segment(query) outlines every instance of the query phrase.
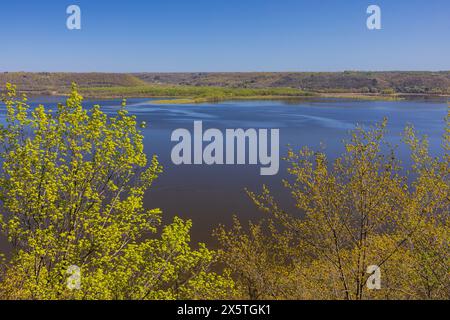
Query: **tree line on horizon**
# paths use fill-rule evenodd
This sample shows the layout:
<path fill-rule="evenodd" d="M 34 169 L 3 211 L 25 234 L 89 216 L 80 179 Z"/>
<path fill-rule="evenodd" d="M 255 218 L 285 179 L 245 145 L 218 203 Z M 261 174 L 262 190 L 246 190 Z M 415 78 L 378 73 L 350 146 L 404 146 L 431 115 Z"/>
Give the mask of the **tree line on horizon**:
<path fill-rule="evenodd" d="M 97 98 L 99 94 L 114 96 L 118 94 L 130 97 L 144 91 L 145 96 L 166 94 L 183 95 L 191 95 L 201 90 L 203 94 L 209 88 L 216 91 L 223 92 L 219 89 L 238 89 L 275 90 L 282 90 L 293 89 L 306 91 L 314 93 L 348 93 L 371 94 L 385 94 L 391 92 L 404 94 L 443 95 L 450 95 L 450 71 L 433 72 L 429 71 L 389 71 L 385 72 L 357 71 L 346 71 L 342 72 L 202 72 L 180 73 L 102 73 L 94 72 L 86 73 L 54 72 L 0 72 L 0 83 L 14 83 L 24 92 L 31 94 L 39 94 L 62 95 L 70 92 L 71 82 L 76 82 L 85 96 L 92 95 Z M 173 91 L 166 92 L 164 88 L 168 88 Z"/>
<path fill-rule="evenodd" d="M 412 167 L 406 174 L 393 148 L 386 152 L 387 119 L 368 129 L 355 128 L 345 145 L 345 152 L 333 162 L 324 153 L 305 148 L 287 152 L 289 178 L 283 182 L 296 204 L 297 212 L 286 212 L 265 185 L 260 193 L 248 190 L 248 197 L 264 215 L 258 222 L 241 222 L 235 216 L 232 227 L 220 226 L 213 232 L 220 245 L 216 251 L 203 244 L 193 245 L 190 240 L 192 221 L 175 218 L 170 224 L 162 224 L 162 210 L 145 208 L 143 203 L 144 195 L 163 170 L 156 156 L 148 158 L 144 152 L 143 138 L 135 117 L 127 112 L 125 101 L 115 116 L 107 116 L 98 105 L 88 110 L 82 106 L 83 99 L 74 85 L 66 103 L 51 111 L 41 106 L 31 109 L 25 96 L 19 96 L 14 85 L 8 84 L 2 99 L 6 107 L 6 123 L 0 127 L 0 229 L 14 249 L 10 257 L 0 256 L 0 299 L 290 299 L 450 299 L 450 293 L 450 105 L 442 142 L 443 156 L 435 157 L 430 154 L 427 139 L 418 135 L 412 126 L 405 128 L 403 141 L 411 150 Z M 367 269 L 371 264 L 377 266 L 381 272 L 381 290 L 371 290 L 366 286 L 369 276 Z"/>

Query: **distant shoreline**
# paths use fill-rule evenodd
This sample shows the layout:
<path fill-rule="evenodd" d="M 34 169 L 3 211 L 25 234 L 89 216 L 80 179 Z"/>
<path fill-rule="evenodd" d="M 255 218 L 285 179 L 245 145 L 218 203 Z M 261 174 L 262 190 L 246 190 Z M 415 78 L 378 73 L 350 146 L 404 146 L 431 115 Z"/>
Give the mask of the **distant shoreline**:
<path fill-rule="evenodd" d="M 87 98 L 107 99 L 126 98 L 161 98 L 154 103 L 165 104 L 201 103 L 234 100 L 275 100 L 313 98 L 330 98 L 368 100 L 402 100 L 416 97 L 445 98 L 450 97 L 450 71 L 432 72 L 368 72 L 346 71 L 344 72 L 274 72 L 242 73 L 107 73 L 50 73 L 6 72 L 0 73 L 0 85 L 2 90 L 8 82 L 16 85 L 19 92 L 29 95 L 64 96 L 70 92 L 71 83 L 77 83 L 82 95 Z"/>

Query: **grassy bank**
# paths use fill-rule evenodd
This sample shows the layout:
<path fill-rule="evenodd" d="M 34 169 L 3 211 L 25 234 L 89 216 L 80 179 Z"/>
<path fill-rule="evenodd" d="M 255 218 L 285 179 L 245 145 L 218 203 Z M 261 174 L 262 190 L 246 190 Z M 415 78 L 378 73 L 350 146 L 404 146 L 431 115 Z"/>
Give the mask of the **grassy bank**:
<path fill-rule="evenodd" d="M 320 97 L 321 96 L 313 95 L 295 96 L 269 95 L 265 95 L 261 96 L 257 95 L 253 96 L 236 96 L 219 98 L 215 97 L 208 97 L 186 98 L 182 98 L 153 100 L 150 102 L 153 104 L 194 104 L 211 102 L 215 102 L 235 100 L 284 100 L 308 98 Z"/>
<path fill-rule="evenodd" d="M 356 100 L 375 101 L 394 101 L 405 100 L 405 96 L 404 96 L 397 94 L 370 94 L 350 93 L 318 93 L 318 96 L 325 98 L 348 99 Z"/>
<path fill-rule="evenodd" d="M 309 92 L 297 89 L 289 88 L 235 88 L 217 87 L 195 86 L 176 86 L 149 85 L 145 86 L 124 87 L 122 86 L 110 87 L 104 87 L 82 88 L 82 93 L 85 97 L 92 98 L 124 98 L 131 97 L 162 98 L 151 102 L 155 104 L 189 104 L 224 101 L 229 100 L 270 100 L 300 98 L 333 98 L 344 99 L 367 100 L 379 100 L 388 101 L 403 100 L 404 98 L 396 94 L 375 94 L 345 93 L 325 93 Z"/>
<path fill-rule="evenodd" d="M 169 98 L 180 98 L 167 100 L 163 99 L 158 101 L 158 103 L 193 103 L 210 102 L 237 99 L 271 99 L 301 97 L 311 97 L 316 95 L 314 93 L 306 92 L 302 90 L 290 88 L 256 88 L 254 89 L 244 88 L 206 87 L 194 86 L 176 86 L 146 85 L 148 86 L 121 87 L 105 87 L 81 88 L 81 92 L 85 97 L 96 98 L 124 98 L 128 97 Z"/>

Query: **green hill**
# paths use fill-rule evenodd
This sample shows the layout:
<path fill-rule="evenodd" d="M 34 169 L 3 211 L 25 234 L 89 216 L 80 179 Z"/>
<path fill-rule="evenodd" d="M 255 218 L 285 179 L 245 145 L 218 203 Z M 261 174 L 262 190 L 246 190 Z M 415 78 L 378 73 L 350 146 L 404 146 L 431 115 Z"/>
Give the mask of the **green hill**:
<path fill-rule="evenodd" d="M 85 87 L 89 88 L 94 87 L 132 87 L 146 85 L 144 81 L 130 74 L 112 73 L 49 73 L 45 72 L 39 73 L 17 72 L 0 73 L 0 84 L 3 89 L 7 81 L 16 85 L 20 91 L 33 94 L 65 94 L 69 91 L 72 82 L 77 83 L 79 87 Z"/>

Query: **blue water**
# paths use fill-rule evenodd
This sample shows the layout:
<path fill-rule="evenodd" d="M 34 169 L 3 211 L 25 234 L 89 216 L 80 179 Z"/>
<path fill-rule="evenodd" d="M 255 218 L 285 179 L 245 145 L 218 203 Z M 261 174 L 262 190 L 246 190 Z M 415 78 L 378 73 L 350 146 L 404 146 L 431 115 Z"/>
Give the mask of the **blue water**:
<path fill-rule="evenodd" d="M 278 176 L 264 177 L 259 175 L 259 166 L 239 165 L 227 166 L 185 165 L 179 166 L 173 165 L 170 159 L 170 152 L 175 143 L 170 141 L 172 130 L 179 128 L 185 128 L 192 131 L 193 121 L 202 120 L 204 129 L 213 128 L 224 130 L 228 128 L 280 128 L 280 155 L 285 156 L 288 144 L 295 149 L 307 145 L 313 148 L 324 148 L 329 157 L 333 158 L 343 151 L 342 142 L 356 125 L 369 126 L 381 121 L 385 117 L 389 119 L 387 141 L 399 145 L 404 127 L 408 124 L 413 124 L 420 133 L 429 136 L 431 152 L 437 155 L 441 152 L 440 145 L 445 124 L 444 120 L 447 110 L 447 103 L 443 100 L 395 101 L 391 102 L 375 101 L 321 100 L 283 102 L 273 101 L 232 101 L 213 104 L 183 105 L 153 105 L 151 99 L 128 99 L 128 110 L 137 116 L 138 122 L 145 121 L 148 126 L 144 129 L 145 143 L 145 150 L 149 155 L 157 154 L 164 167 L 164 172 L 146 197 L 146 204 L 149 208 L 158 207 L 162 209 L 167 222 L 175 215 L 193 220 L 193 241 L 211 241 L 211 230 L 220 223 L 229 224 L 234 213 L 243 219 L 257 220 L 264 215 L 255 209 L 245 194 L 244 189 L 259 190 L 262 184 L 268 184 L 287 207 L 291 205 L 288 194 L 281 186 L 281 179 L 286 177 L 286 167 L 282 164 Z M 90 100 L 85 103 L 86 107 L 99 103 L 107 113 L 113 114 L 120 106 L 121 100 L 110 100 L 94 101 Z M 33 99 L 31 105 L 42 103 L 53 107 L 61 98 L 44 98 Z M 408 149 L 400 145 L 397 152 L 407 167 L 409 162 Z M 0 113 L 0 121 L 4 121 L 4 108 Z"/>

